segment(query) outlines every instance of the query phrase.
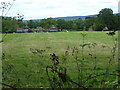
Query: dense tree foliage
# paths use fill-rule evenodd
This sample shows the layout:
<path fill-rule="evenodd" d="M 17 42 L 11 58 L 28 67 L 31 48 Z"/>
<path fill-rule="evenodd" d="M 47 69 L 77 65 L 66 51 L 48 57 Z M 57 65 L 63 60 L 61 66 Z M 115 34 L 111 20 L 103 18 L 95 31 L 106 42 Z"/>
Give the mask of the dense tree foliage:
<path fill-rule="evenodd" d="M 56 21 L 58 29 L 62 31 L 62 30 L 66 28 L 66 22 L 67 21 L 60 19 Z"/>
<path fill-rule="evenodd" d="M 35 22 L 31 20 L 27 22 L 27 26 L 31 28 L 35 28 L 36 26 L 36 22 Z"/>
<path fill-rule="evenodd" d="M 114 25 L 114 30 L 120 30 L 120 15 L 115 15 L 114 18 L 114 22 L 116 22 L 112 25 Z"/>
<path fill-rule="evenodd" d="M 114 29 L 115 24 L 114 26 L 115 23 L 114 16 L 112 9 L 106 8 L 104 9 L 103 9 L 99 12 L 98 16 L 99 20 L 103 25 L 104 27 L 107 26 L 110 30 Z"/>
<path fill-rule="evenodd" d="M 14 32 L 16 31 L 18 27 L 20 28 L 24 28 L 25 24 L 23 21 L 18 19 L 18 20 L 14 18 L 8 17 L 2 17 L 2 32 L 7 32 L 5 31 Z"/>
<path fill-rule="evenodd" d="M 90 26 L 93 30 L 100 31 L 102 31 L 104 27 L 108 27 L 109 30 L 119 30 L 120 28 L 120 15 L 116 15 L 116 13 L 114 16 L 112 9 L 108 8 L 103 8 L 105 9 L 102 9 L 99 13 L 97 17 L 86 17 L 86 19 L 82 19 L 70 20 L 66 20 L 60 19 L 56 20 L 51 18 L 43 19 L 39 21 L 34 21 L 30 20 L 26 22 L 26 23 L 21 20 L 18 20 L 14 18 L 8 17 L 4 17 L 3 20 L 3 32 L 8 31 L 8 30 L 11 31 L 16 31 L 17 28 L 23 28 L 27 25 L 30 28 L 42 27 L 46 29 L 49 29 L 52 25 L 56 26 L 59 30 L 63 31 L 66 30 L 70 30 L 68 31 L 73 30 L 71 31 L 75 30 L 76 31 L 89 30 Z"/>

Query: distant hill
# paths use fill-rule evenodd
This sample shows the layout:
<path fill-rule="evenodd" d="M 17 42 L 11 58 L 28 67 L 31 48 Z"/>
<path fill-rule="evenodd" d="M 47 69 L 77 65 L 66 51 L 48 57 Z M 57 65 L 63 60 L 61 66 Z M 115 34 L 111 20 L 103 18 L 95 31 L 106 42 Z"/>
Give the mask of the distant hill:
<path fill-rule="evenodd" d="M 120 15 L 120 13 L 115 13 L 115 15 Z"/>
<path fill-rule="evenodd" d="M 58 20 L 59 19 L 70 20 L 81 19 L 85 19 L 87 17 L 97 17 L 97 13 L 96 15 L 92 15 L 84 16 L 72 16 L 62 17 L 58 17 L 52 19 Z"/>
<path fill-rule="evenodd" d="M 85 19 L 87 17 L 97 17 L 97 13 L 96 15 L 92 15 L 84 16 L 71 16 L 61 17 L 51 18 L 56 20 L 60 19 L 69 20 L 81 19 Z M 42 19 L 30 19 L 33 21 L 40 21 Z M 24 22 L 28 21 L 30 20 L 24 20 Z"/>
<path fill-rule="evenodd" d="M 85 19 L 87 17 L 97 17 L 98 14 L 94 14 L 96 15 L 92 15 L 82 16 L 72 16 L 60 17 L 53 18 L 53 19 L 58 20 L 59 19 L 70 20 L 81 19 Z M 42 19 L 32 19 L 32 21 L 40 21 Z M 115 13 L 116 16 L 116 14 L 120 15 L 120 13 Z M 30 20 L 24 20 L 25 22 Z"/>

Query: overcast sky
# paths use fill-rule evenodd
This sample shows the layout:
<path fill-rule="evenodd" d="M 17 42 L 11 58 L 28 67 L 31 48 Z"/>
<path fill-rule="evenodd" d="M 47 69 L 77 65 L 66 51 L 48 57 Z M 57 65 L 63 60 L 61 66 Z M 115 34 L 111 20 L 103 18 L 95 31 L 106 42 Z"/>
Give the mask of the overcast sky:
<path fill-rule="evenodd" d="M 26 20 L 33 19 L 40 19 L 52 17 L 56 17 L 73 16 L 82 16 L 89 15 L 98 14 L 101 9 L 106 8 L 111 8 L 115 14 L 116 13 L 118 12 L 118 1 L 120 1 L 120 0 L 15 0 L 14 4 L 11 9 L 7 15 L 12 16 L 14 16 L 18 14 L 19 13 L 24 15 L 24 19 Z M 10 3 L 8 2 L 12 3 L 13 0 L 0 0 L 0 2 L 4 2 L 3 1 Z"/>

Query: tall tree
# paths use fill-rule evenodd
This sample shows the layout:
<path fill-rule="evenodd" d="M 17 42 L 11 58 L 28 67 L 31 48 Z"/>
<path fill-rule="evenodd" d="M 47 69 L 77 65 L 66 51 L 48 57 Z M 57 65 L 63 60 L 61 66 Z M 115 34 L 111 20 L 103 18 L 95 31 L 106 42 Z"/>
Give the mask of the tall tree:
<path fill-rule="evenodd" d="M 42 19 L 40 22 L 40 26 L 44 27 L 44 28 L 48 29 L 53 25 L 57 26 L 56 25 L 56 20 L 55 20 L 51 18 L 46 18 L 48 19 Z"/>
<path fill-rule="evenodd" d="M 27 26 L 31 28 L 35 28 L 35 22 L 31 20 L 27 22 Z"/>
<path fill-rule="evenodd" d="M 115 24 L 114 19 L 114 17 L 113 10 L 109 8 L 105 8 L 103 9 L 99 12 L 98 17 L 100 21 L 100 23 L 101 23 L 105 26 L 103 27 L 107 26 L 109 29 L 110 30 L 114 28 L 114 22 Z"/>
<path fill-rule="evenodd" d="M 115 25 L 114 23 L 115 27 L 115 30 L 120 30 L 120 15 L 114 15 Z"/>
<path fill-rule="evenodd" d="M 80 19 L 77 19 L 75 20 L 74 21 L 77 27 L 77 30 L 83 30 L 85 22 L 84 24 L 84 20 Z"/>
<path fill-rule="evenodd" d="M 85 25 L 88 30 L 90 27 L 95 25 L 96 21 L 97 18 L 95 17 L 86 17 L 85 21 Z"/>
<path fill-rule="evenodd" d="M 59 19 L 56 21 L 58 29 L 61 29 L 61 31 L 66 28 L 66 24 L 65 20 L 61 19 Z"/>

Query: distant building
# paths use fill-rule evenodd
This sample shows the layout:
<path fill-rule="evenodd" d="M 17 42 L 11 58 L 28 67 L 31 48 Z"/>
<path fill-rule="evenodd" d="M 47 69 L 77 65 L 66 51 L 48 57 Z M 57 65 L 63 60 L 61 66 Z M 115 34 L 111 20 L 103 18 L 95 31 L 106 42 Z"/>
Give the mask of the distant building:
<path fill-rule="evenodd" d="M 94 26 L 95 25 L 93 25 L 89 27 L 88 31 L 95 31 Z"/>
<path fill-rule="evenodd" d="M 42 27 L 36 27 L 35 29 L 31 29 L 35 32 L 47 32 L 48 30 L 49 29 L 45 29 Z"/>
<path fill-rule="evenodd" d="M 108 31 L 108 27 L 104 27 L 102 31 Z"/>
<path fill-rule="evenodd" d="M 29 32 L 29 29 L 24 28 L 23 31 L 25 33 Z"/>
<path fill-rule="evenodd" d="M 56 28 L 53 24 L 49 30 L 49 32 L 58 32 L 57 26 Z"/>
<path fill-rule="evenodd" d="M 23 28 L 17 28 L 16 32 L 19 33 L 23 33 Z"/>
<path fill-rule="evenodd" d="M 25 33 L 32 32 L 32 30 L 29 30 L 31 29 L 27 26 L 24 28 L 17 28 L 16 32 L 19 33 Z"/>
<path fill-rule="evenodd" d="M 29 32 L 30 28 L 28 26 L 24 26 L 26 27 L 23 29 L 24 34 L 25 33 Z"/>

